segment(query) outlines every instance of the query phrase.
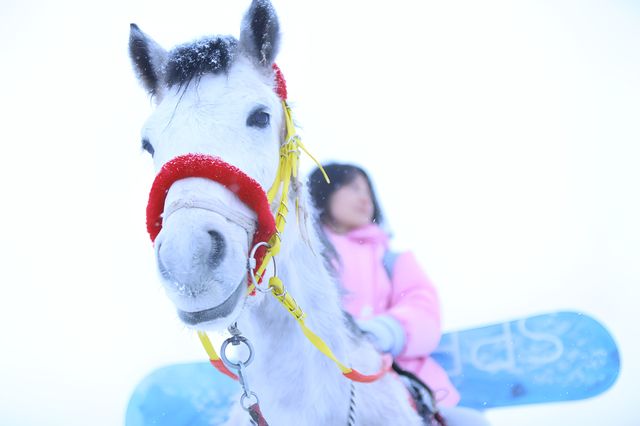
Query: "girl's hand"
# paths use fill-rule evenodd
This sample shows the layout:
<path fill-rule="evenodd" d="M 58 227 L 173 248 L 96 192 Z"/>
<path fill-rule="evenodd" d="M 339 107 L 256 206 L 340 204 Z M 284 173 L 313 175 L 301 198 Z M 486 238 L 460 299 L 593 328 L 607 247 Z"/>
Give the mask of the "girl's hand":
<path fill-rule="evenodd" d="M 390 316 L 384 315 L 379 315 L 367 320 L 356 320 L 357 324 L 378 351 L 385 353 L 389 353 L 395 357 L 403 350 L 405 344 L 406 336 L 401 324 L 397 320 Z"/>

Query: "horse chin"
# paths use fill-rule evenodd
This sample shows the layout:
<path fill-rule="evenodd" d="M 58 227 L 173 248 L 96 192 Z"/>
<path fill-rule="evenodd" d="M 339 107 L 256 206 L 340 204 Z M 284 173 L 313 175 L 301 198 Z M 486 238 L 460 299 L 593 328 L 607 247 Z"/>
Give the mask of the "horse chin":
<path fill-rule="evenodd" d="M 245 282 L 243 279 L 236 288 L 225 301 L 218 305 L 206 309 L 195 311 L 190 311 L 178 309 L 178 316 L 187 326 L 201 330 L 218 330 L 226 328 L 238 318 L 246 300 L 246 289 Z"/>

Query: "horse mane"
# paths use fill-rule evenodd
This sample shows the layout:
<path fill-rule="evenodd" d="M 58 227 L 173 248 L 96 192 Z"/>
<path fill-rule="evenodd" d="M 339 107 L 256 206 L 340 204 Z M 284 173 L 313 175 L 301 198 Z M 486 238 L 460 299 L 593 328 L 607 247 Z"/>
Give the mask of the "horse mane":
<path fill-rule="evenodd" d="M 217 74 L 227 72 L 236 57 L 238 42 L 233 36 L 216 36 L 214 37 L 205 37 L 192 42 L 179 45 L 169 52 L 165 70 L 165 82 L 168 87 L 178 86 L 181 87 L 188 84 L 191 80 L 200 78 L 205 74 Z"/>

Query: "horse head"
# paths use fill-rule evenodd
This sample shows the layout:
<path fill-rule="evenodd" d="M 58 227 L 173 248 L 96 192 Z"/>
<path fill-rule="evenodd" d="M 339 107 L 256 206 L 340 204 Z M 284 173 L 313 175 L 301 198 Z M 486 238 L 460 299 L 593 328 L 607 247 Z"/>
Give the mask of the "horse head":
<path fill-rule="evenodd" d="M 223 328 L 235 321 L 246 304 L 262 297 L 250 298 L 247 291 L 247 261 L 258 220 L 256 211 L 239 195 L 256 189 L 239 188 L 246 183 L 259 187 L 262 196 L 277 176 L 280 146 L 284 136 L 284 112 L 281 99 L 273 88 L 278 84 L 273 64 L 279 45 L 279 22 L 272 6 L 268 0 L 254 0 L 242 21 L 239 41 L 230 36 L 206 37 L 166 51 L 132 23 L 130 37 L 130 55 L 139 80 L 155 101 L 155 108 L 142 130 L 142 147 L 152 155 L 158 178 L 164 177 L 166 185 L 156 194 L 162 215 L 157 223 L 148 224 L 153 239 L 157 263 L 165 290 L 175 305 L 183 322 L 196 328 Z M 213 174 L 237 173 L 236 177 L 227 183 L 192 172 L 193 166 L 203 169 L 219 167 Z M 182 175 L 168 177 L 177 166 Z"/>

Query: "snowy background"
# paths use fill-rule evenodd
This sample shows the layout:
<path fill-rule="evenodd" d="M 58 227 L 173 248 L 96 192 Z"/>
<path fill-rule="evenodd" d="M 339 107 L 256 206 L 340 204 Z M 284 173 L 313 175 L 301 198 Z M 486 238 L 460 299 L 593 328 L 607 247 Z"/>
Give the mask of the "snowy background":
<path fill-rule="evenodd" d="M 631 0 L 573 1 L 326 1 L 275 0 L 284 35 L 279 63 L 288 80 L 290 97 L 307 146 L 322 160 L 356 161 L 370 170 L 400 248 L 413 249 L 440 290 L 447 331 L 560 309 L 585 311 L 605 323 L 619 343 L 623 363 L 621 377 L 612 389 L 594 400 L 488 411 L 493 425 L 640 425 L 637 397 L 639 347 L 636 316 L 640 289 L 640 3 Z M 0 236 L 0 423 L 4 425 L 122 425 L 127 401 L 136 383 L 150 370 L 168 363 L 206 359 L 196 337 L 179 323 L 156 278 L 152 249 L 144 228 L 144 208 L 153 173 L 150 158 L 140 149 L 139 130 L 152 105 L 133 77 L 127 53 L 129 22 L 135 22 L 167 48 L 211 32 L 237 35 L 240 19 L 250 1 L 215 0 L 174 2 L 137 0 L 105 2 L 4 0 L 0 6 L 1 97 Z"/>

